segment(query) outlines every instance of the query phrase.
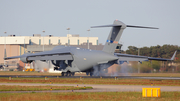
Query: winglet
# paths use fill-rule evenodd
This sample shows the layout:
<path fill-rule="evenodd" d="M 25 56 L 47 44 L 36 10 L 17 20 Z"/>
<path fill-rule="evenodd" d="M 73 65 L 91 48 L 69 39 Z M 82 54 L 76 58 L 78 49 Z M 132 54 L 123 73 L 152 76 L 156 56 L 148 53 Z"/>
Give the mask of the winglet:
<path fill-rule="evenodd" d="M 172 60 L 176 59 L 175 58 L 176 52 L 178 51 L 175 51 L 171 59 Z"/>

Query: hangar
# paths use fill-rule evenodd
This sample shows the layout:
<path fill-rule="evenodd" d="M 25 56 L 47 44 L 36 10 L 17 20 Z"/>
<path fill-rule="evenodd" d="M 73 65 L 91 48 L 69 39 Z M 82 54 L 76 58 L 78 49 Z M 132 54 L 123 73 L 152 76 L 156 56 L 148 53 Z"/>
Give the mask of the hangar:
<path fill-rule="evenodd" d="M 12 56 L 16 56 L 21 55 L 28 52 L 38 52 L 50 50 L 56 46 L 59 45 L 73 46 L 83 48 L 88 48 L 88 42 L 89 44 L 89 48 L 95 50 L 101 50 L 103 47 L 103 45 L 98 43 L 98 37 L 81 37 L 78 35 L 67 34 L 67 36 L 66 37 L 56 36 L 51 35 L 43 36 L 40 34 L 34 34 L 31 36 L 18 36 L 14 35 L 2 36 L 0 38 L 0 54 L 1 52 L 0 59 L 0 65 L 8 65 L 9 68 L 19 68 L 19 70 L 22 70 L 25 65 L 26 67 L 26 64 L 25 64 L 19 59 L 5 60 L 3 59 L 5 55 L 8 57 Z"/>

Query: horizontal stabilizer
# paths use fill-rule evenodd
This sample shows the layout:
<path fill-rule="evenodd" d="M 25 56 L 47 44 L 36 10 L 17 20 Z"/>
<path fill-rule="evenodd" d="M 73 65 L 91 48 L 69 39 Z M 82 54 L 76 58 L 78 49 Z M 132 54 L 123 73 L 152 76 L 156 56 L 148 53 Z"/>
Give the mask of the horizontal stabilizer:
<path fill-rule="evenodd" d="M 152 29 L 158 29 L 160 28 L 151 27 L 139 26 L 127 25 L 127 27 L 139 28 L 143 28 Z"/>
<path fill-rule="evenodd" d="M 110 25 L 105 25 L 97 26 L 93 26 L 90 28 L 94 28 L 105 27 L 121 27 L 123 25 L 119 25 L 114 24 Z M 153 27 L 149 27 L 141 26 L 127 25 L 125 26 L 128 27 L 137 28 L 141 28 L 154 29 L 158 29 L 160 28 Z"/>
<path fill-rule="evenodd" d="M 121 27 L 123 25 L 117 25 L 114 24 L 110 25 L 105 25 L 97 26 L 93 26 L 90 28 L 94 28 L 103 27 Z"/>
<path fill-rule="evenodd" d="M 114 52 L 120 39 L 124 29 L 127 27 L 138 28 L 144 28 L 153 29 L 157 29 L 159 28 L 151 27 L 139 26 L 127 25 L 120 21 L 116 20 L 112 23 L 114 24 L 105 25 L 95 26 L 90 27 L 92 28 L 107 27 L 112 27 L 108 37 L 105 44 L 103 49 L 102 51 L 112 54 L 114 54 Z"/>

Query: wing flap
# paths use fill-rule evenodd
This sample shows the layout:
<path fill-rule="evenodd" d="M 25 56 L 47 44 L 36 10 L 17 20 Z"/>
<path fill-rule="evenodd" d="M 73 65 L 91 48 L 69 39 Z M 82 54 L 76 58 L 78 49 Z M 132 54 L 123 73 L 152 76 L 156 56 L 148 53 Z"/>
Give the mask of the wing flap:
<path fill-rule="evenodd" d="M 47 51 L 36 53 L 35 53 L 28 55 L 28 57 L 35 56 L 43 56 L 52 55 L 65 54 L 71 54 L 69 53 L 71 52 L 67 51 L 63 52 L 65 51 L 59 52 L 59 50 L 50 50 L 52 51 Z"/>
<path fill-rule="evenodd" d="M 36 53 L 29 53 L 31 54 L 27 53 L 26 53 L 22 55 L 18 56 L 8 57 L 4 58 L 5 60 L 19 58 L 27 58 L 27 60 L 73 60 L 73 57 L 71 53 L 69 52 L 71 51 L 63 51 L 59 52 L 59 50 L 53 50 L 51 51 L 47 51 Z"/>
<path fill-rule="evenodd" d="M 160 58 L 148 57 L 148 60 L 152 60 L 161 61 L 171 61 L 173 60 L 169 59 Z"/>
<path fill-rule="evenodd" d="M 120 57 L 119 60 L 122 61 L 148 61 L 148 59 L 146 58 L 142 58 L 130 57 Z"/>
<path fill-rule="evenodd" d="M 123 54 L 115 53 L 115 55 L 119 57 L 119 61 L 147 61 L 148 59 L 149 58 L 145 56 L 131 55 L 127 54 Z"/>
<path fill-rule="evenodd" d="M 72 55 L 68 54 L 64 55 L 57 55 L 43 56 L 36 56 L 28 57 L 28 60 L 73 60 Z"/>

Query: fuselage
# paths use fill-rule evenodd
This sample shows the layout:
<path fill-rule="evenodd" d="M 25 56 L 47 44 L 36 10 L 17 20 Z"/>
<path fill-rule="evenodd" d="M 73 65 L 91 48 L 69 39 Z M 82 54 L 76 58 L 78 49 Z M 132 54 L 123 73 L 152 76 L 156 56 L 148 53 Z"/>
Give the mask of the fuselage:
<path fill-rule="evenodd" d="M 110 61 L 116 60 L 119 58 L 115 56 L 110 54 L 103 51 L 95 50 L 85 49 L 76 47 L 66 46 L 57 46 L 52 50 L 56 50 L 61 52 L 65 52 L 70 51 L 71 54 L 73 58 L 72 65 L 72 67 L 66 69 L 70 69 L 69 71 L 73 72 L 80 71 L 85 71 L 90 69 L 94 66 L 99 65 L 97 64 L 108 63 Z"/>

